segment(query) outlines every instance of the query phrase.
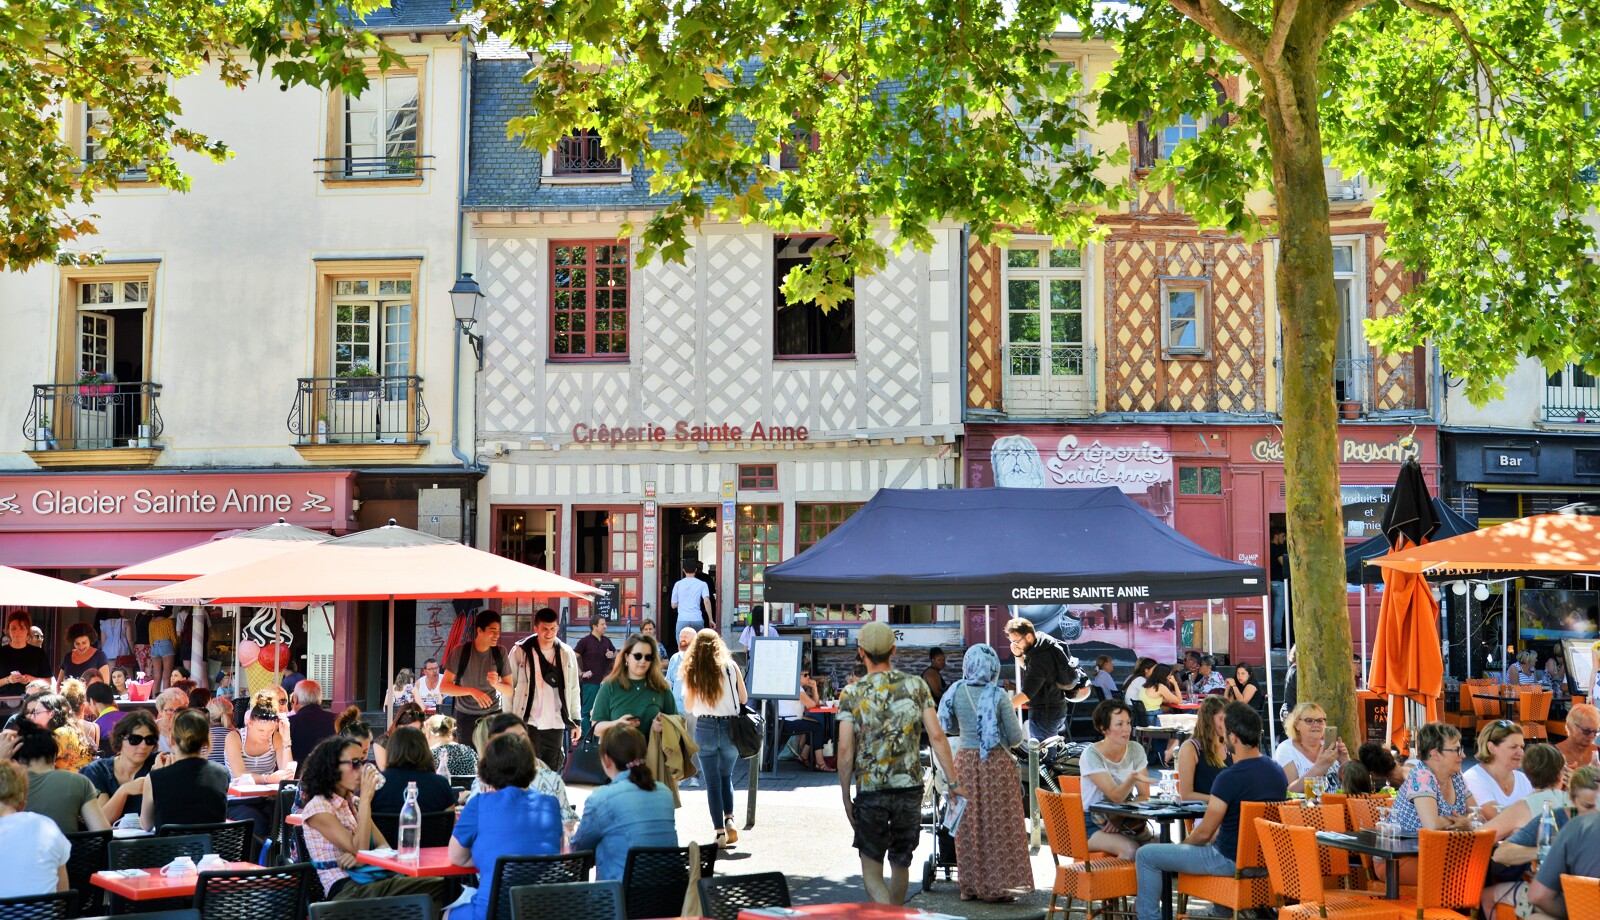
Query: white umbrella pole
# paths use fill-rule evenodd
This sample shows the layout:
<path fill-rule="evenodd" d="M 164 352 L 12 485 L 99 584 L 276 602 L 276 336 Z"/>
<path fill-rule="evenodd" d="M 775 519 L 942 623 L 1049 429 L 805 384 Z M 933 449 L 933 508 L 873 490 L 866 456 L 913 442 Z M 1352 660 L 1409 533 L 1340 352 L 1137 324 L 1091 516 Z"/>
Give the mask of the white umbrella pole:
<path fill-rule="evenodd" d="M 1214 640 L 1212 628 L 1212 600 L 1207 598 L 1206 623 L 1206 634 L 1207 654 L 1214 653 Z"/>
<path fill-rule="evenodd" d="M 1276 738 L 1275 731 L 1276 725 L 1273 686 L 1273 676 L 1271 655 L 1272 643 L 1271 620 L 1271 598 L 1270 594 L 1263 597 L 1265 649 L 1265 667 L 1266 671 L 1265 688 L 1267 699 L 1266 709 L 1270 743 L 1268 750 L 1274 750 L 1276 746 Z"/>
<path fill-rule="evenodd" d="M 1362 674 L 1362 689 L 1368 688 L 1370 679 L 1370 657 L 1368 653 L 1367 592 L 1365 581 L 1360 584 L 1360 613 L 1361 635 L 1361 651 L 1363 663 Z"/>
<path fill-rule="evenodd" d="M 1508 609 L 1506 604 L 1502 604 L 1502 635 L 1501 650 L 1502 656 L 1501 681 L 1505 680 L 1509 670 L 1509 656 Z"/>
<path fill-rule="evenodd" d="M 985 633 L 982 641 L 986 644 L 991 641 L 991 630 L 992 628 L 990 615 L 991 609 L 990 605 L 985 604 Z"/>
<path fill-rule="evenodd" d="M 244 680 L 244 671 L 240 664 L 239 656 L 241 608 L 235 604 L 232 608 L 233 616 L 233 638 L 234 659 L 233 663 L 235 667 L 234 678 L 234 695 L 238 697 L 239 681 Z"/>
<path fill-rule="evenodd" d="M 282 626 L 281 603 L 274 603 L 274 628 L 273 643 L 282 643 Z M 280 657 L 275 654 L 273 657 L 274 663 L 272 683 L 277 686 L 282 682 L 278 666 Z"/>
<path fill-rule="evenodd" d="M 1292 582 L 1286 580 L 1284 592 L 1285 602 L 1285 631 L 1284 636 L 1286 653 L 1293 645 L 1293 634 L 1292 617 L 1293 613 L 1292 594 Z"/>
<path fill-rule="evenodd" d="M 391 594 L 388 601 L 388 631 L 387 644 L 387 671 L 384 677 L 386 689 L 390 686 L 394 678 L 395 643 L 394 628 L 395 617 L 394 606 L 394 598 Z"/>

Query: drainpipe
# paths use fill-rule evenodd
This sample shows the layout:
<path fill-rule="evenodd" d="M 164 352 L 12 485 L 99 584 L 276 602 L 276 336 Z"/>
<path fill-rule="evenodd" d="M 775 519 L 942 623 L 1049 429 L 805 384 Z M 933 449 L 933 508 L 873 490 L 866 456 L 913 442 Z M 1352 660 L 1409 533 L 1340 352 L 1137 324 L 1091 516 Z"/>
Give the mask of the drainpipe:
<path fill-rule="evenodd" d="M 959 284 L 962 323 L 959 339 L 962 343 L 959 355 L 961 370 L 960 374 L 961 386 L 960 394 L 961 418 L 963 425 L 967 421 L 970 380 L 969 355 L 970 345 L 968 334 L 970 323 L 969 267 L 970 253 L 970 225 L 964 224 L 961 229 L 960 242 L 961 240 Z"/>
<path fill-rule="evenodd" d="M 458 113 L 458 195 L 455 270 L 458 278 L 464 270 L 466 217 L 464 209 L 469 149 L 470 61 L 469 35 L 465 30 L 460 40 L 461 54 L 460 99 Z M 451 452 L 467 469 L 481 471 L 472 455 L 464 453 L 460 447 L 460 437 L 461 336 L 452 319 L 453 370 Z M 475 377 L 472 415 L 474 419 L 472 434 L 475 449 Z"/>

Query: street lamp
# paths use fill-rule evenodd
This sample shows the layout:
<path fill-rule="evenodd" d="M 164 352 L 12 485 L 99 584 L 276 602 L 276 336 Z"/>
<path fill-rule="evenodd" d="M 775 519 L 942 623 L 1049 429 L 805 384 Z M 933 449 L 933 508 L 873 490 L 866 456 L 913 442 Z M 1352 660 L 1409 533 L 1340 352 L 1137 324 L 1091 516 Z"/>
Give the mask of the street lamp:
<path fill-rule="evenodd" d="M 449 291 L 458 330 L 468 339 L 476 356 L 479 370 L 483 368 L 483 337 L 471 331 L 477 320 L 477 313 L 484 296 L 478 284 L 473 278 L 472 274 L 463 272 Z"/>

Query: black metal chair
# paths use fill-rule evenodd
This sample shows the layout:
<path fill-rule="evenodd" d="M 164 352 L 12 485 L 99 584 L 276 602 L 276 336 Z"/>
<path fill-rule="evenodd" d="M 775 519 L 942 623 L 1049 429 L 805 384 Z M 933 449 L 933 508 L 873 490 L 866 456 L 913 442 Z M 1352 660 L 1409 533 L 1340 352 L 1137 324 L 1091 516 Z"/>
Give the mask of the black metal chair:
<path fill-rule="evenodd" d="M 425 895 L 408 895 L 391 897 L 324 902 L 311 905 L 309 913 L 310 920 L 433 920 L 433 911 L 430 899 Z"/>
<path fill-rule="evenodd" d="M 113 838 L 113 832 L 109 829 L 101 831 L 82 831 L 66 835 L 70 848 L 69 860 L 66 865 L 69 887 L 78 892 L 78 897 L 68 914 L 73 917 L 79 917 L 91 913 L 99 913 L 103 907 L 102 890 L 91 883 L 93 873 L 109 868 L 109 845 Z"/>
<path fill-rule="evenodd" d="M 134 868 L 157 871 L 179 856 L 188 856 L 197 862 L 207 853 L 211 852 L 211 837 L 203 833 L 178 836 L 114 839 L 109 844 L 110 869 L 127 869 Z M 189 905 L 187 897 L 140 902 L 138 906 L 148 910 L 163 911 L 183 908 Z M 133 912 L 133 905 L 128 899 L 113 895 L 109 899 L 109 912 L 118 916 Z"/>
<path fill-rule="evenodd" d="M 676 916 L 680 913 L 689 885 L 689 849 L 685 847 L 635 847 L 628 852 L 622 882 L 624 890 L 628 892 L 625 908 L 628 920 Z M 700 874 L 703 879 L 712 877 L 718 849 L 714 846 L 702 846 L 700 850 Z"/>
<path fill-rule="evenodd" d="M 309 862 L 286 866 L 244 870 L 207 871 L 199 873 L 194 898 L 194 908 L 200 912 L 202 920 L 299 920 L 304 917 L 308 887 L 315 876 L 314 870 Z"/>
<path fill-rule="evenodd" d="M 262 865 L 283 865 L 295 861 L 287 857 L 291 836 L 286 819 L 294 810 L 298 800 L 299 788 L 297 782 L 287 781 L 280 784 L 279 790 L 275 798 L 275 812 L 272 825 L 272 838 L 266 842 L 258 862 Z"/>
<path fill-rule="evenodd" d="M 249 852 L 253 826 L 250 821 L 226 821 L 217 823 L 181 825 L 177 824 L 165 825 L 156 829 L 156 838 L 175 836 L 206 834 L 211 838 L 211 848 L 207 853 L 214 853 L 229 862 L 249 862 Z"/>
<path fill-rule="evenodd" d="M 109 916 L 87 917 L 80 920 L 200 920 L 200 912 L 191 908 L 151 911 L 123 914 L 113 918 Z"/>
<path fill-rule="evenodd" d="M 0 920 L 64 920 L 77 898 L 77 891 L 70 890 L 40 895 L 0 898 Z"/>
<path fill-rule="evenodd" d="M 490 884 L 488 920 L 513 920 L 513 909 L 509 892 L 518 887 L 588 881 L 594 864 L 594 853 L 590 851 L 577 851 L 565 854 L 530 856 L 503 856 L 497 859 Z"/>
<path fill-rule="evenodd" d="M 456 818 L 456 812 L 448 809 L 440 812 L 426 812 L 422 814 L 421 841 L 420 845 L 424 847 L 448 846 Z M 399 817 L 398 813 L 376 813 L 372 815 L 374 829 L 382 834 L 391 847 L 398 847 L 398 833 Z"/>
<path fill-rule="evenodd" d="M 791 907 L 791 900 L 786 877 L 781 871 L 700 879 L 698 884 L 702 905 L 702 913 L 713 920 L 737 920 L 741 909 L 771 907 Z"/>
<path fill-rule="evenodd" d="M 621 883 L 615 880 L 594 882 L 578 882 L 525 886 L 511 889 L 514 920 L 543 920 L 550 917 L 581 917 L 587 920 L 624 920 L 624 902 Z"/>

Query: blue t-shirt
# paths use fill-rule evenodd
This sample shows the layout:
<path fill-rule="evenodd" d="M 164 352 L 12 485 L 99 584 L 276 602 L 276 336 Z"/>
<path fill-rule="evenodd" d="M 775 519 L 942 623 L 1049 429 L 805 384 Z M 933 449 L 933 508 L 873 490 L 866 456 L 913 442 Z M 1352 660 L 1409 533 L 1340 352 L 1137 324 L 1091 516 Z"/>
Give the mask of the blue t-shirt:
<path fill-rule="evenodd" d="M 1213 781 L 1210 794 L 1226 803 L 1227 809 L 1213 844 L 1227 859 L 1236 861 L 1241 802 L 1278 802 L 1287 799 L 1288 783 L 1284 770 L 1271 757 L 1259 756 L 1238 762 L 1222 770 Z"/>
<path fill-rule="evenodd" d="M 594 790 L 586 800 L 581 820 L 572 840 L 572 850 L 594 850 L 596 855 L 595 880 L 618 880 L 622 878 L 628 851 L 634 847 L 679 846 L 675 824 L 675 805 L 671 791 L 658 781 L 650 791 L 642 790 L 629 779 L 629 772 L 617 773 L 610 783 Z"/>
<path fill-rule="evenodd" d="M 475 795 L 467 803 L 456 822 L 452 835 L 457 842 L 471 850 L 474 863 L 480 874 L 481 882 L 466 912 L 458 908 L 451 913 L 452 920 L 485 920 L 488 913 L 491 882 L 498 858 L 507 855 L 552 855 L 561 852 L 562 824 L 559 804 L 555 797 L 529 789 L 510 788 Z"/>

